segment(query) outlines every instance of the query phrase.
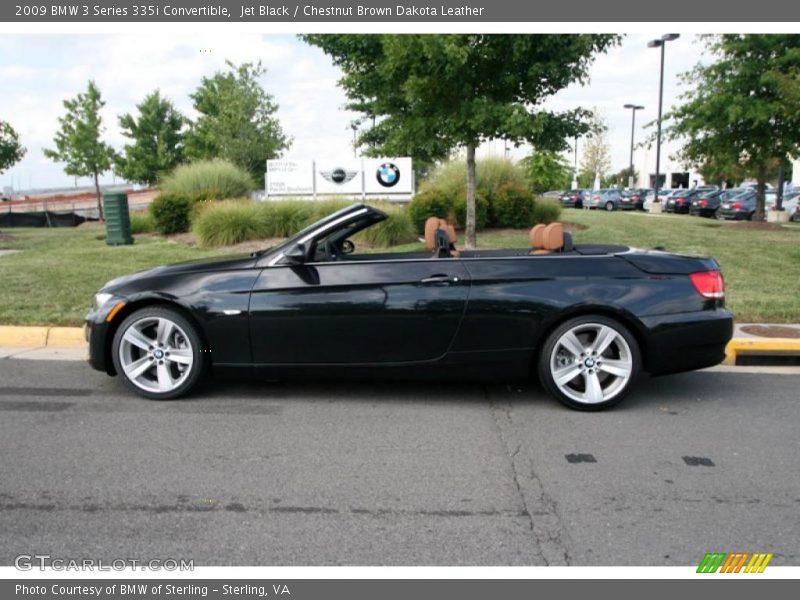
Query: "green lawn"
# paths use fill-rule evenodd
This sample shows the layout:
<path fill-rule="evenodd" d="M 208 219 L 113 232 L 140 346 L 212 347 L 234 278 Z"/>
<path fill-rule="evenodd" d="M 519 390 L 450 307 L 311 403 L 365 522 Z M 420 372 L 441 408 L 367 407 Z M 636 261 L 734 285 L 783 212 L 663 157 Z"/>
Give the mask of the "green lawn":
<path fill-rule="evenodd" d="M 38 229 L 6 229 L 2 232 L 13 237 L 11 241 L 0 240 L 0 248 L 9 248 L 22 250 L 17 253 L 0 257 L 0 325 L 80 325 L 90 305 L 94 292 L 107 281 L 121 275 L 163 264 L 201 258 L 221 253 L 198 250 L 181 243 L 171 242 L 152 236 L 137 236 L 133 246 L 108 247 L 102 238 L 102 229 L 88 226 L 78 228 Z"/>
<path fill-rule="evenodd" d="M 566 210 L 560 220 L 587 227 L 573 233 L 576 243 L 619 243 L 645 248 L 664 245 L 669 251 L 713 256 L 721 263 L 727 283 L 727 304 L 741 322 L 800 322 L 800 224 L 787 225 L 777 231 L 744 229 L 732 224 L 685 216 L 650 216 L 643 214 Z M 123 274 L 166 263 L 224 254 L 225 250 L 205 251 L 153 236 L 137 236 L 135 246 L 107 247 L 101 237 L 101 229 L 83 227 L 75 229 L 18 229 L 4 231 L 15 238 L 11 241 L 0 241 L 0 247 L 23 250 L 17 254 L 0 256 L 0 324 L 45 324 L 78 325 L 87 309 L 92 295 L 105 281 Z M 484 247 L 527 247 L 527 231 L 488 231 L 479 234 L 479 246 Z M 396 247 L 398 251 L 421 248 L 419 244 Z"/>

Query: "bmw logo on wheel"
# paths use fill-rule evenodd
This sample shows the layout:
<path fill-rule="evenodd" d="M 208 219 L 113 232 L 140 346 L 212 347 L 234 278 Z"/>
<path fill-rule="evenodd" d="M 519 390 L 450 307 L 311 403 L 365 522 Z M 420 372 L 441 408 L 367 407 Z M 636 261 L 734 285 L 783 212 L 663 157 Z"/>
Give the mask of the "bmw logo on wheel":
<path fill-rule="evenodd" d="M 379 184 L 384 187 L 393 187 L 399 182 L 400 176 L 400 170 L 395 164 L 388 162 L 380 165 L 376 172 L 376 177 Z"/>

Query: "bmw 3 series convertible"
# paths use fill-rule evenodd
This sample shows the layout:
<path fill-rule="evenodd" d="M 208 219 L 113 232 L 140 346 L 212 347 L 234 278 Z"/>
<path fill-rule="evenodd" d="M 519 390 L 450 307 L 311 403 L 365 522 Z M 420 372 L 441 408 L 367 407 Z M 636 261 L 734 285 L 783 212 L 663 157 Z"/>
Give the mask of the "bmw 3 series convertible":
<path fill-rule="evenodd" d="M 527 248 L 491 250 L 460 250 L 453 227 L 434 215 L 425 224 L 425 251 L 398 253 L 358 252 L 352 237 L 388 217 L 384 212 L 359 203 L 325 217 L 279 245 L 245 256 L 165 266 L 110 281 L 97 293 L 85 323 L 91 367 L 119 377 L 130 390 L 153 400 L 173 399 L 191 392 L 211 368 L 274 380 L 296 378 L 415 379 L 513 383 L 536 377 L 551 395 L 572 409 L 597 410 L 615 405 L 629 393 L 640 373 L 662 375 L 708 367 L 722 362 L 734 319 L 724 308 L 724 283 L 718 264 L 712 259 L 614 245 L 576 244 L 561 223 L 535 226 Z"/>

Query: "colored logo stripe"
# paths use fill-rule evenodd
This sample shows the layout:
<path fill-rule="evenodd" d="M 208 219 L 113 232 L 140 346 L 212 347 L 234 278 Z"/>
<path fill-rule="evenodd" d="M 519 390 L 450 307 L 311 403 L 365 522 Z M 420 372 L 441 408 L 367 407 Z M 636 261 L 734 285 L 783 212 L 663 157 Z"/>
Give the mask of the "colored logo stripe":
<path fill-rule="evenodd" d="M 773 556 L 773 553 L 706 553 L 696 571 L 698 573 L 737 573 L 741 572 L 748 573 L 763 573 Z"/>

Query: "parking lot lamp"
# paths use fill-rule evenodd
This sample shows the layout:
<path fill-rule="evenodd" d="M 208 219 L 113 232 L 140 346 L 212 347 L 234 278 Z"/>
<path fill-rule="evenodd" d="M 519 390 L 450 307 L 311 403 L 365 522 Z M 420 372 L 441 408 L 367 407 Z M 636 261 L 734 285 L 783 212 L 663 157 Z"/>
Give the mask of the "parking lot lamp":
<path fill-rule="evenodd" d="M 578 148 L 578 136 L 575 136 L 574 155 L 574 165 L 573 172 L 572 189 L 578 189 L 577 173 L 578 174 L 577 168 Z"/>
<path fill-rule="evenodd" d="M 635 117 L 636 111 L 644 109 L 644 106 L 632 104 L 625 104 L 623 108 L 632 110 L 631 140 L 629 172 L 628 185 L 629 189 L 634 187 L 634 168 L 633 157 L 634 149 L 635 127 Z"/>
<path fill-rule="evenodd" d="M 660 174 L 661 127 L 662 117 L 663 91 L 664 68 L 665 48 L 666 42 L 675 40 L 679 38 L 679 34 L 665 34 L 659 39 L 652 40 L 648 43 L 648 47 L 661 49 L 660 65 L 659 94 L 657 129 L 656 167 L 654 191 L 654 202 L 659 203 L 658 195 Z"/>

